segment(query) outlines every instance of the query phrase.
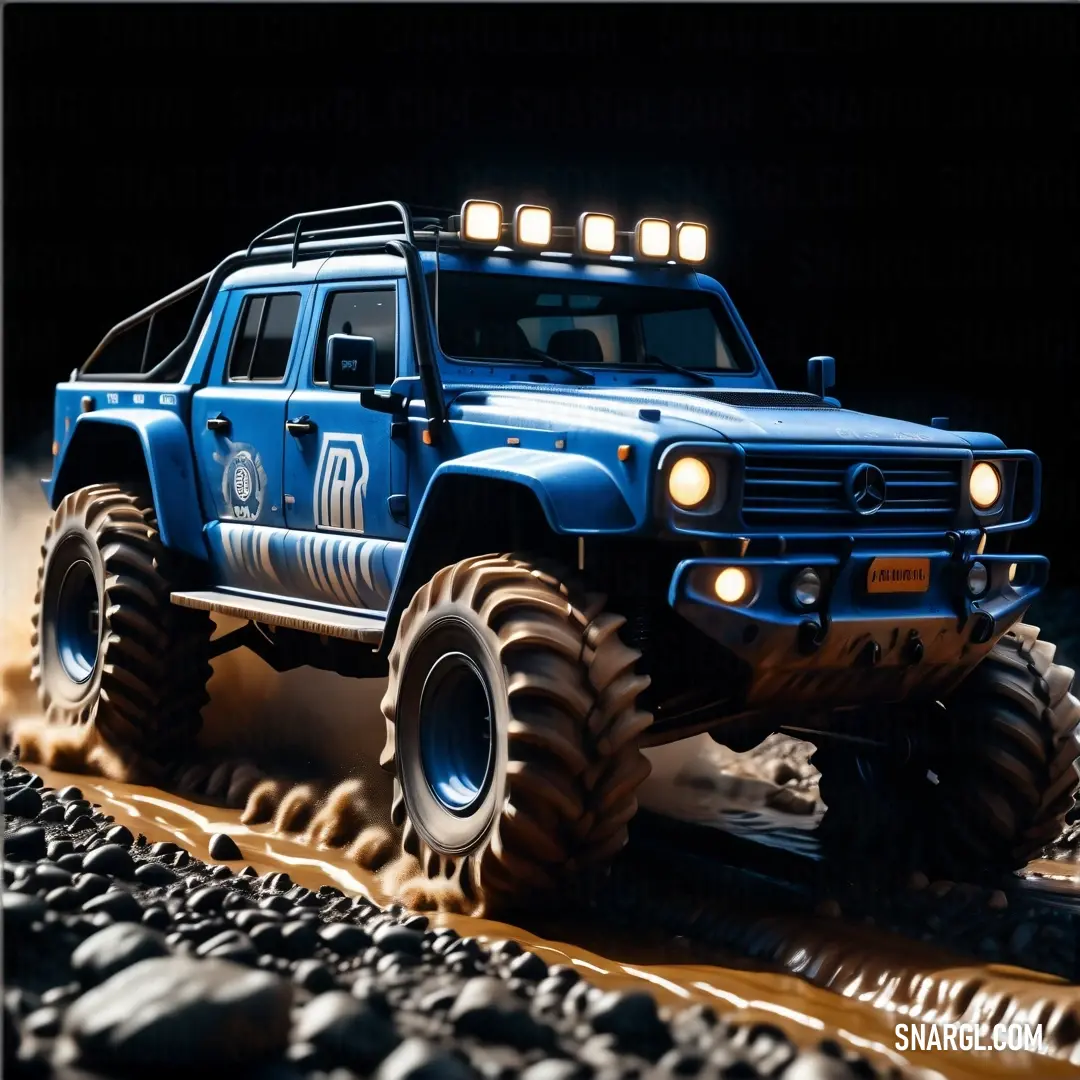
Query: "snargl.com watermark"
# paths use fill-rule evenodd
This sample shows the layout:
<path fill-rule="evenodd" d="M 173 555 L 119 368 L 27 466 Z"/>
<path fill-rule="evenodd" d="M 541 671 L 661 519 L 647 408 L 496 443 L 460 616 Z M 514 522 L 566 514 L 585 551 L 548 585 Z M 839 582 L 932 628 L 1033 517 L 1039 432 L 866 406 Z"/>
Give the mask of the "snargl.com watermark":
<path fill-rule="evenodd" d="M 982 1051 L 1048 1053 L 1048 1047 L 1044 1041 L 1042 1025 L 1016 1023 L 994 1025 L 974 1023 L 903 1023 L 895 1025 L 896 1051 Z"/>

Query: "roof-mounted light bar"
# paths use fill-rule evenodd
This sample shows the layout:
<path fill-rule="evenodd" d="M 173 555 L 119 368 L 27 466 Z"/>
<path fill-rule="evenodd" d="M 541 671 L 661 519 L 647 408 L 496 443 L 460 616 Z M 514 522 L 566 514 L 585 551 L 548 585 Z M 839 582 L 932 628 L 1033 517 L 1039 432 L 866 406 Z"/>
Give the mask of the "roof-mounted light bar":
<path fill-rule="evenodd" d="M 553 234 L 551 210 L 545 207 L 532 205 L 521 205 L 516 209 L 514 217 L 514 242 L 517 246 L 543 250 L 550 246 Z"/>
<path fill-rule="evenodd" d="M 531 204 L 518 205 L 510 222 L 505 221 L 501 204 L 488 200 L 470 199 L 463 204 L 460 216 L 450 219 L 448 229 L 467 245 L 502 251 L 517 250 L 556 255 L 551 249 L 558 239 L 573 239 L 574 255 L 584 258 L 699 265 L 705 261 L 709 252 L 708 229 L 704 224 L 683 221 L 675 225 L 663 218 L 647 217 L 640 219 L 632 232 L 619 231 L 613 215 L 597 212 L 583 212 L 574 228 L 554 226 L 550 208 Z"/>
<path fill-rule="evenodd" d="M 617 239 L 616 223 L 613 216 L 601 213 L 587 212 L 580 216 L 576 232 L 576 244 L 578 255 L 610 255 L 614 253 Z"/>
<path fill-rule="evenodd" d="M 634 253 L 637 258 L 652 261 L 667 261 L 671 256 L 672 239 L 670 223 L 664 219 L 654 218 L 643 218 L 637 223 L 634 233 Z"/>
<path fill-rule="evenodd" d="M 503 213 L 500 203 L 481 200 L 468 200 L 462 205 L 461 216 L 461 236 L 466 242 L 495 246 L 502 235 Z"/>

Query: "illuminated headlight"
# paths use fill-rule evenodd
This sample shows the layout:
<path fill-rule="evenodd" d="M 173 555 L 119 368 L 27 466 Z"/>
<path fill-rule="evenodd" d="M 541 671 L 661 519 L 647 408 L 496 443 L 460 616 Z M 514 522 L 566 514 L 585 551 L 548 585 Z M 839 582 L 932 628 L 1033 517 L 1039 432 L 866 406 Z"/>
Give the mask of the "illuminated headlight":
<path fill-rule="evenodd" d="M 577 233 L 579 250 L 583 254 L 612 254 L 615 248 L 616 238 L 616 224 L 613 216 L 597 213 L 584 213 L 579 219 Z"/>
<path fill-rule="evenodd" d="M 676 225 L 676 247 L 679 260 L 690 263 L 699 263 L 705 260 L 708 248 L 708 232 L 706 226 L 697 223 L 683 222 Z"/>
<path fill-rule="evenodd" d="M 799 573 L 794 580 L 792 587 L 792 597 L 799 606 L 807 608 L 814 606 L 820 600 L 822 584 L 819 576 L 812 568 L 806 568 Z"/>
<path fill-rule="evenodd" d="M 707 464 L 697 458 L 688 456 L 679 459 L 671 468 L 668 478 L 668 491 L 671 499 L 678 506 L 684 509 L 691 509 L 702 504 L 710 494 L 713 484 L 712 474 Z"/>
<path fill-rule="evenodd" d="M 1001 498 L 1003 487 L 1001 477 L 997 469 L 988 462 L 977 462 L 973 468 L 969 480 L 969 492 L 971 501 L 978 510 L 985 511 L 995 506 Z"/>
<path fill-rule="evenodd" d="M 636 224 L 634 241 L 635 253 L 641 258 L 667 260 L 671 252 L 671 227 L 669 221 L 653 218 L 644 218 Z"/>
<path fill-rule="evenodd" d="M 717 597 L 722 603 L 735 604 L 745 599 L 751 593 L 752 580 L 748 571 L 738 567 L 727 567 L 720 571 L 714 582 L 714 590 Z"/>
<path fill-rule="evenodd" d="M 481 243 L 497 243 L 501 236 L 502 222 L 502 207 L 499 203 L 477 200 L 468 200 L 463 205 L 461 213 L 462 235 L 466 241 Z"/>
<path fill-rule="evenodd" d="M 969 570 L 967 578 L 967 587 L 970 594 L 974 597 L 983 596 L 989 585 L 989 573 L 986 566 L 980 562 L 974 562 Z"/>
<path fill-rule="evenodd" d="M 544 248 L 550 245 L 552 234 L 552 215 L 548 208 L 537 206 L 522 205 L 517 208 L 514 219 L 514 231 L 515 243 L 520 246 Z"/>

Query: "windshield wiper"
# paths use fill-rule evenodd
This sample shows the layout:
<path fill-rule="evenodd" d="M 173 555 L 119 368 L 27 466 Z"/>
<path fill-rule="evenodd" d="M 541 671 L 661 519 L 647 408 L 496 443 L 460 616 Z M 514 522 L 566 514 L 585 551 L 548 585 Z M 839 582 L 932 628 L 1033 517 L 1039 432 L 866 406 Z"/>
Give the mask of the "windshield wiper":
<path fill-rule="evenodd" d="M 551 356 L 535 348 L 530 348 L 530 352 L 544 367 L 554 367 L 569 371 L 577 376 L 579 382 L 595 384 L 596 380 L 593 374 L 579 367 Z"/>
<path fill-rule="evenodd" d="M 680 366 L 651 354 L 646 356 L 642 367 L 655 366 L 684 376 L 692 380 L 709 385 L 713 385 L 711 378 L 696 370 Z"/>

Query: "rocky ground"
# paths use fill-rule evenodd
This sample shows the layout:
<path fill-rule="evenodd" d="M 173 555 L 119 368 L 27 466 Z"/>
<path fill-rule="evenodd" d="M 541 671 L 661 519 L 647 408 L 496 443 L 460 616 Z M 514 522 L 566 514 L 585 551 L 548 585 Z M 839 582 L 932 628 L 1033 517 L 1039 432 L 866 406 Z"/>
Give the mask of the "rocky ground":
<path fill-rule="evenodd" d="M 77 788 L 47 789 L 39 777 L 7 759 L 2 760 L 6 818 L 3 905 L 4 939 L 4 1071 L 7 1076 L 101 1077 L 191 1075 L 195 1070 L 234 1077 L 406 1080 L 479 1077 L 537 1080 L 681 1076 L 826 1080 L 887 1075 L 830 1040 L 802 1050 L 771 1024 L 734 1022 L 698 1005 L 672 1015 L 645 992 L 601 991 L 568 966 L 550 966 L 511 940 L 486 946 L 394 905 L 385 910 L 326 885 L 313 893 L 280 873 L 257 877 L 226 835 L 213 839 L 210 864 L 195 859 L 173 843 L 148 843 L 91 805 Z"/>

